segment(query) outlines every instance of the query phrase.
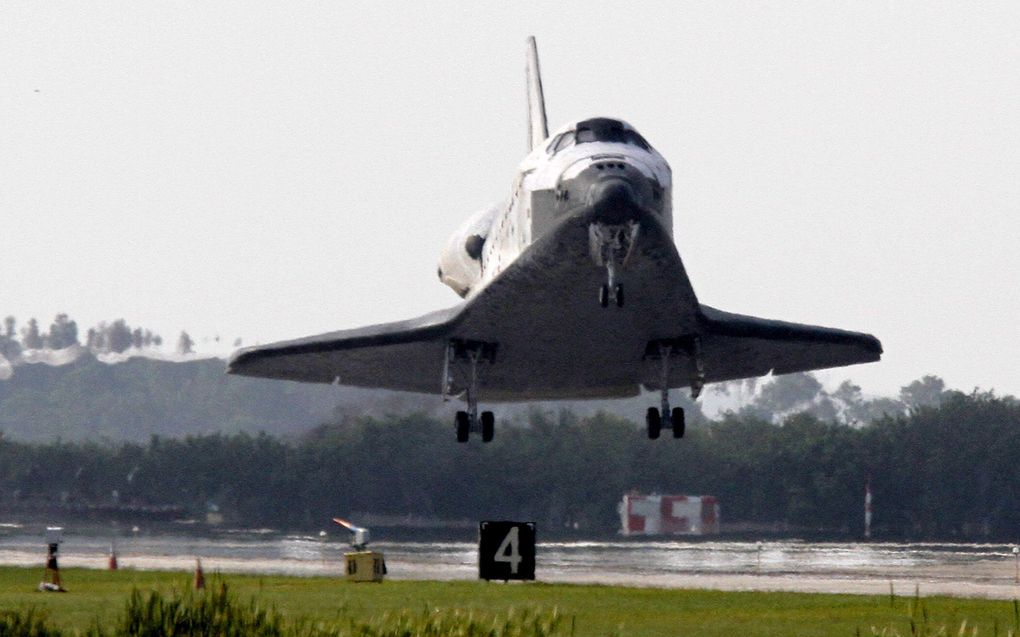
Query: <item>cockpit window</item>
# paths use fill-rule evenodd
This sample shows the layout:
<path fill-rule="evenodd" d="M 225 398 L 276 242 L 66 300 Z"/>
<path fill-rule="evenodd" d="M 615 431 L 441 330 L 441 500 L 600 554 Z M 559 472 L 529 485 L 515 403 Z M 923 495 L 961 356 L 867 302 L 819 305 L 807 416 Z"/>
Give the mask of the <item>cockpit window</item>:
<path fill-rule="evenodd" d="M 578 124 L 576 130 L 564 133 L 558 136 L 550 143 L 549 152 L 553 154 L 572 145 L 592 142 L 623 143 L 637 146 L 645 150 L 650 150 L 650 146 L 644 138 L 635 131 L 624 128 L 623 124 L 619 121 L 605 118 L 589 119 Z"/>
<path fill-rule="evenodd" d="M 575 144 L 575 136 L 573 131 L 569 132 L 565 133 L 559 137 L 553 148 L 554 153 Z"/>
<path fill-rule="evenodd" d="M 640 147 L 645 150 L 650 150 L 650 146 L 646 140 L 641 135 L 635 131 L 630 130 L 626 132 L 627 143 L 629 143 Z"/>
<path fill-rule="evenodd" d="M 546 148 L 547 152 L 551 155 L 555 152 L 557 144 L 563 136 L 563 133 L 552 138 Z"/>

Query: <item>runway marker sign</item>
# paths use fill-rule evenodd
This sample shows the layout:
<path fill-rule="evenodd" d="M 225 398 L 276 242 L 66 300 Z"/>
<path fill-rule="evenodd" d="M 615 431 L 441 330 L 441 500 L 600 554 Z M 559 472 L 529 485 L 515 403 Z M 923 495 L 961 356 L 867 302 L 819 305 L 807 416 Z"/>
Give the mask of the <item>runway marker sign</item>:
<path fill-rule="evenodd" d="M 531 522 L 493 521 L 481 521 L 479 525 L 479 578 L 486 580 L 534 580 L 536 556 L 535 541 L 535 524 Z"/>

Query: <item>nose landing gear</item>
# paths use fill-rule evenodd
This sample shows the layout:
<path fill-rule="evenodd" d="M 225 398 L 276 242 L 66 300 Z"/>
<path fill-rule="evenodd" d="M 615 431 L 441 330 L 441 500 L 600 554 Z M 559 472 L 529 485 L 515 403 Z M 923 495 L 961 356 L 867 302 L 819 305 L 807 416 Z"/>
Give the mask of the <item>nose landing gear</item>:
<path fill-rule="evenodd" d="M 618 269 L 623 270 L 630 260 L 641 225 L 635 221 L 629 221 L 624 224 L 612 225 L 599 222 L 589 224 L 589 240 L 590 254 L 595 265 L 606 268 L 606 281 L 599 289 L 599 305 L 604 308 L 612 304 L 622 308 L 624 304 L 623 284 L 618 281 Z"/>
<path fill-rule="evenodd" d="M 608 278 L 610 282 L 602 285 L 599 292 L 599 305 L 604 308 L 608 307 L 611 302 L 618 307 L 623 307 L 624 301 L 623 285 L 618 283 L 611 283 L 614 278 L 611 272 Z"/>

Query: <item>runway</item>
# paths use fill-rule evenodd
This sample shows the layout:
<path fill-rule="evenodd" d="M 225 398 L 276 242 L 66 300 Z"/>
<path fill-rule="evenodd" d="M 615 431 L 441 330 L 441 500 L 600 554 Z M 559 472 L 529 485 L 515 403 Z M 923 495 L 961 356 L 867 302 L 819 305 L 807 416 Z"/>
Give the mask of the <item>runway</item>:
<path fill-rule="evenodd" d="M 808 543 L 795 541 L 755 542 L 614 541 L 539 542 L 537 574 L 538 581 L 668 588 L 699 588 L 732 591 L 782 591 L 890 595 L 913 595 L 917 589 L 921 594 L 1004 599 L 1020 598 L 1020 587 L 1016 584 L 1017 562 L 1010 545 L 995 544 Z M 342 576 L 341 559 L 348 546 L 335 536 L 324 538 L 249 531 L 206 537 L 179 535 L 130 535 L 116 539 L 120 567 L 144 570 L 193 570 L 196 558 L 201 558 L 206 572 L 280 574 L 310 576 Z M 379 542 L 371 547 L 385 553 L 390 577 L 397 579 L 464 580 L 477 579 L 477 545 L 473 542 Z M 66 534 L 59 556 L 62 567 L 106 568 L 110 538 Z M 46 549 L 40 536 L 18 532 L 0 535 L 0 564 L 42 567 Z"/>

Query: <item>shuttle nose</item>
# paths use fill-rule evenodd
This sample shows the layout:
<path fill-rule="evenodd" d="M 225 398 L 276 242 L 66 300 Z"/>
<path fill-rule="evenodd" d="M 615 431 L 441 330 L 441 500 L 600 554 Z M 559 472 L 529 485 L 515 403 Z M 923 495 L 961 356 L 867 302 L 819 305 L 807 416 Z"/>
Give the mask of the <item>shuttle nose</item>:
<path fill-rule="evenodd" d="M 596 220 L 609 224 L 618 224 L 638 218 L 640 214 L 639 198 L 632 184 L 627 178 L 614 176 L 601 178 L 589 187 L 587 202 Z"/>
<path fill-rule="evenodd" d="M 563 210 L 574 210 L 576 206 L 582 208 L 591 221 L 615 225 L 632 221 L 639 221 L 647 215 L 659 213 L 662 208 L 661 190 L 656 180 L 639 166 L 621 157 L 598 156 L 582 160 L 566 169 L 557 186 L 557 197 L 561 201 Z"/>

